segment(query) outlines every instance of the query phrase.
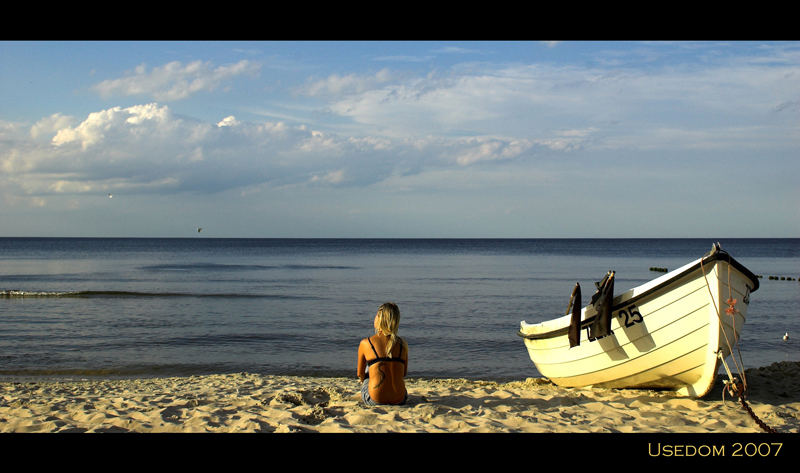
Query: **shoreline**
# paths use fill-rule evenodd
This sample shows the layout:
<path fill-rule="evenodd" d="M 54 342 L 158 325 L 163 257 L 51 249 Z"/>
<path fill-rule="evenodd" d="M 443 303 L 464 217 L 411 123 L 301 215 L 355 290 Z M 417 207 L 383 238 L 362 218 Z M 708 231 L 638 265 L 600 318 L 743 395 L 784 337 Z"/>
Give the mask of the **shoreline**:
<path fill-rule="evenodd" d="M 758 433 L 763 431 L 735 398 L 723 396 L 721 381 L 705 399 L 682 398 L 669 391 L 631 389 L 561 388 L 542 378 L 503 382 L 455 378 L 406 378 L 409 397 L 407 405 L 366 407 L 360 402 L 358 381 L 353 377 L 274 376 L 244 373 L 159 378 L 99 379 L 75 381 L 0 381 L 0 433 L 75 432 L 199 433 L 203 432 L 442 433 L 468 432 L 479 433 Z M 778 362 L 766 367 L 747 369 L 748 405 L 763 423 L 781 433 L 800 433 L 800 362 Z"/>

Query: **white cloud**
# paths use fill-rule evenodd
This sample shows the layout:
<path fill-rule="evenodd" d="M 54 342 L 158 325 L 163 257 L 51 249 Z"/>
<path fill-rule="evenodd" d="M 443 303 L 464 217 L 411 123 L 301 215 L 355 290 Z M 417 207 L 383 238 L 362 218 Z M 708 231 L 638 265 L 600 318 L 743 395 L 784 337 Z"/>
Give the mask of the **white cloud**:
<path fill-rule="evenodd" d="M 239 124 L 238 120 L 233 116 L 229 116 L 217 123 L 217 127 L 235 126 Z"/>
<path fill-rule="evenodd" d="M 368 86 L 346 88 L 340 75 L 316 83 L 315 89 L 331 92 L 325 111 L 351 121 L 353 134 L 394 137 L 423 136 L 509 136 L 519 140 L 530 140 L 555 149 L 574 149 L 578 138 L 562 136 L 562 130 L 591 130 L 591 136 L 581 141 L 581 146 L 607 138 L 614 142 L 626 141 L 644 146 L 701 147 L 707 144 L 690 140 L 705 139 L 705 133 L 726 135 L 761 122 L 772 114 L 773 123 L 783 119 L 782 126 L 791 129 L 790 117 L 781 118 L 775 111 L 791 110 L 798 101 L 794 77 L 800 76 L 800 65 L 784 62 L 771 63 L 767 66 L 753 60 L 643 68 L 629 65 L 610 67 L 559 66 L 547 64 L 510 65 L 499 67 L 487 64 L 475 64 L 471 68 L 432 73 L 428 76 L 370 82 Z M 651 131 L 664 128 L 684 129 L 682 136 L 690 141 L 677 140 L 665 143 Z"/>
<path fill-rule="evenodd" d="M 27 196 L 120 192 L 167 193 L 185 191 L 208 193 L 267 184 L 276 186 L 309 183 L 317 185 L 358 185 L 379 182 L 395 175 L 410 175 L 453 166 L 466 166 L 480 162 L 512 160 L 530 155 L 544 145 L 534 141 L 497 137 L 449 138 L 445 137 L 395 138 L 383 136 L 347 136 L 279 122 L 250 123 L 228 116 L 214 123 L 205 123 L 175 116 L 167 105 L 150 103 L 128 107 L 115 107 L 91 113 L 84 119 L 55 115 L 41 120 L 27 130 L 9 125 L 4 133 L 9 138 L 0 143 L 0 168 L 5 171 L 4 184 Z"/>
<path fill-rule="evenodd" d="M 450 73 L 440 72 L 405 79 L 386 70 L 373 74 L 343 74 L 307 83 L 301 92 L 336 119 L 333 126 L 293 125 L 283 121 L 247 122 L 231 115 L 205 122 L 177 116 L 166 104 L 154 103 L 98 110 L 81 119 L 59 114 L 49 116 L 26 128 L 14 123 L 0 124 L 0 169 L 5 173 L 0 188 L 6 202 L 14 195 L 28 196 L 30 204 L 50 195 L 81 195 L 103 192 L 173 193 L 180 192 L 213 193 L 233 189 L 252 195 L 258 189 L 313 185 L 314 189 L 356 187 L 385 182 L 434 185 L 438 176 L 458 175 L 465 183 L 476 182 L 497 169 L 502 176 L 511 167 L 541 176 L 540 159 L 554 166 L 564 157 L 580 156 L 585 166 L 589 154 L 613 160 L 618 150 L 659 154 L 755 149 L 765 143 L 795 150 L 798 136 L 793 105 L 799 100 L 791 78 L 800 75 L 798 65 L 788 63 L 762 68 L 749 63 L 704 68 L 638 69 L 517 65 L 491 69 L 483 64 Z M 222 86 L 224 80 L 255 69 L 249 62 L 225 69 L 198 62 L 189 64 L 172 63 L 152 70 L 142 66 L 129 77 L 99 84 L 96 90 L 114 94 L 140 93 L 173 98 Z M 344 119 L 352 121 L 353 128 L 336 128 Z"/>
<path fill-rule="evenodd" d="M 462 140 L 465 145 L 465 149 L 459 152 L 455 161 L 461 165 L 467 165 L 481 161 L 489 161 L 507 159 L 513 159 L 522 155 L 532 147 L 532 143 L 526 140 L 502 140 L 494 138 L 471 138 Z"/>
<path fill-rule="evenodd" d="M 172 125 L 174 121 L 168 108 L 152 103 L 144 105 L 138 105 L 126 108 L 117 107 L 92 113 L 85 120 L 75 127 L 67 126 L 58 130 L 52 140 L 53 145 L 60 146 L 78 142 L 84 151 L 90 147 L 107 139 L 114 139 L 105 135 L 115 136 L 119 140 L 125 136 L 146 134 L 150 137 L 164 132 L 164 128 Z M 66 119 L 61 118 L 58 123 L 62 125 L 69 123 Z M 36 126 L 40 126 L 41 122 Z"/>
<path fill-rule="evenodd" d="M 215 67 L 209 62 L 196 61 L 186 64 L 176 61 L 149 70 L 144 64 L 136 67 L 132 74 L 122 78 L 105 80 L 93 86 L 94 90 L 104 97 L 119 96 L 141 96 L 150 97 L 159 101 L 173 101 L 187 98 L 191 95 L 201 91 L 212 91 L 218 88 L 226 81 L 240 75 L 256 73 L 259 69 L 259 65 L 243 59 L 235 64 Z"/>
<path fill-rule="evenodd" d="M 70 127 L 74 124 L 75 120 L 73 117 L 65 116 L 59 113 L 58 113 L 42 119 L 33 126 L 30 130 L 30 136 L 35 139 L 42 137 L 50 138 L 56 131 Z"/>
<path fill-rule="evenodd" d="M 296 89 L 297 93 L 310 96 L 337 96 L 362 93 L 375 88 L 392 80 L 392 75 L 387 69 L 383 69 L 372 75 L 349 74 L 345 75 L 333 74 L 323 79 L 311 81 L 302 87 Z"/>
<path fill-rule="evenodd" d="M 321 182 L 331 184 L 338 184 L 344 181 L 345 174 L 344 170 L 338 170 L 329 172 L 322 176 L 316 175 L 311 178 L 310 182 L 314 183 Z"/>

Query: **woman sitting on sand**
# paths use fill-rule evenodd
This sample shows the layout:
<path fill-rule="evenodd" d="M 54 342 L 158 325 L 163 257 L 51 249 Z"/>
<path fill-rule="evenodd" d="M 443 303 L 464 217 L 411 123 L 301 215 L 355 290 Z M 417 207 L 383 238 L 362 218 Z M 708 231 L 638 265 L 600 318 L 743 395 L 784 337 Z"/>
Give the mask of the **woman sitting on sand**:
<path fill-rule="evenodd" d="M 400 316 L 399 308 L 393 303 L 384 303 L 378 310 L 374 321 L 375 335 L 364 339 L 360 343 L 358 351 L 357 373 L 362 385 L 362 398 L 366 405 L 387 404 L 404 404 L 408 398 L 403 376 L 407 375 L 408 355 L 408 348 L 406 343 L 397 335 Z"/>

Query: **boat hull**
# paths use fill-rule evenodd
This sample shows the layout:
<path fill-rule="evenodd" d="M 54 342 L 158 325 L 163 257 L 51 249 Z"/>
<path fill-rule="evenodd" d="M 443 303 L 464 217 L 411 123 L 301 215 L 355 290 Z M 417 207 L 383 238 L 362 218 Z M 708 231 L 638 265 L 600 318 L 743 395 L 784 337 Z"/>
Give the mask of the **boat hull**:
<path fill-rule="evenodd" d="M 745 323 L 750 294 L 758 288 L 758 278 L 724 252 L 718 251 L 614 298 L 612 305 L 611 335 L 592 341 L 587 338 L 587 330 L 581 329 L 580 345 L 571 347 L 568 339 L 569 315 L 538 324 L 521 323 L 519 332 L 538 371 L 557 385 L 572 387 L 594 386 L 613 388 L 649 388 L 672 389 L 685 396 L 702 397 L 712 390 L 721 359 L 728 357 L 739 338 L 741 330 Z M 591 304 L 581 310 L 582 327 L 586 327 L 595 316 Z"/>

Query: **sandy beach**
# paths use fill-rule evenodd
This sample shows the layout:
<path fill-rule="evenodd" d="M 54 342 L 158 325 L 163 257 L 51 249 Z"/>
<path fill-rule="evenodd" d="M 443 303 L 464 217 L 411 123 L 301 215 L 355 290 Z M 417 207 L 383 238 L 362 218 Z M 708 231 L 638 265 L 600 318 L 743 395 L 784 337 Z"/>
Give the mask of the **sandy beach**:
<path fill-rule="evenodd" d="M 432 433 L 444 432 L 507 433 L 755 433 L 764 432 L 737 400 L 723 395 L 720 382 L 706 399 L 686 399 L 664 391 L 559 388 L 541 377 L 503 383 L 461 379 L 407 379 L 410 400 L 406 406 L 365 407 L 359 400 L 359 385 L 356 379 L 280 376 L 240 373 L 189 377 L 53 382 L 0 382 L 0 433 L 68 432 L 150 432 L 173 433 L 213 432 Z M 783 362 L 746 371 L 749 388 L 748 405 L 763 423 L 781 433 L 800 433 L 800 362 Z"/>

